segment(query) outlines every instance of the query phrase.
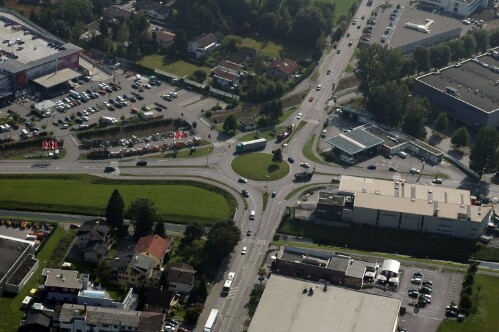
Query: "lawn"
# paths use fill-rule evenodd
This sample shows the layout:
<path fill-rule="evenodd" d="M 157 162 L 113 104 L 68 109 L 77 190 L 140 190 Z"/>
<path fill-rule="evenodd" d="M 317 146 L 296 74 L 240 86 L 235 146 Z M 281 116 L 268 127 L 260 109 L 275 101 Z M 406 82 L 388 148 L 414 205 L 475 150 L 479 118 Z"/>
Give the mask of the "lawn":
<path fill-rule="evenodd" d="M 275 140 L 276 138 L 276 133 L 278 133 L 287 127 L 281 126 L 283 127 L 278 127 L 261 131 L 256 132 L 251 132 L 247 134 L 246 134 L 239 139 L 239 141 L 244 142 L 249 141 L 260 138 L 265 138 L 268 140 Z"/>
<path fill-rule="evenodd" d="M 182 77 L 191 75 L 194 71 L 198 70 L 202 70 L 209 74 L 211 69 L 205 66 L 202 66 L 177 58 L 166 59 L 163 55 L 154 54 L 143 57 L 138 63 L 146 67 L 157 69 Z"/>
<path fill-rule="evenodd" d="M 477 331 L 490 332 L 494 332 L 499 330 L 499 278 L 477 274 L 474 281 L 472 297 L 476 299 L 477 305 L 476 313 L 472 314 L 468 319 L 461 323 L 453 320 L 444 321 L 439 328 L 437 332 L 473 332 Z"/>
<path fill-rule="evenodd" d="M 344 14 L 347 12 L 351 5 L 351 4 L 355 2 L 354 0 L 327 0 L 325 1 L 331 2 L 335 4 L 335 17 L 338 23 L 339 18 Z"/>
<path fill-rule="evenodd" d="M 19 294 L 17 296 L 11 297 L 5 294 L 0 299 L 0 308 L 2 308 L 2 313 L 0 323 L 0 331 L 16 331 L 17 327 L 22 319 L 23 313 L 20 309 L 22 301 L 29 293 L 32 288 L 36 288 L 40 280 L 40 275 L 43 268 L 46 267 L 47 262 L 51 260 L 52 254 L 55 250 L 58 244 L 66 234 L 66 232 L 63 228 L 58 227 L 51 236 L 48 241 L 42 249 L 36 256 L 39 261 L 39 268 L 26 284 Z"/>
<path fill-rule="evenodd" d="M 289 172 L 290 168 L 287 162 L 283 161 L 277 164 L 272 161 L 272 155 L 264 153 L 246 153 L 237 157 L 233 160 L 231 165 L 234 171 L 243 177 L 257 181 L 272 181 L 280 179 L 286 176 Z"/>
<path fill-rule="evenodd" d="M 272 41 L 262 37 L 258 36 L 253 36 L 251 37 L 246 37 L 242 38 L 242 42 L 241 46 L 253 48 L 264 55 L 270 57 L 288 57 L 294 60 L 304 59 L 309 57 L 312 50 L 304 46 L 290 43 L 285 41 Z"/>
<path fill-rule="evenodd" d="M 5 209 L 28 210 L 58 212 L 93 215 L 103 215 L 108 200 L 113 190 L 118 188 L 127 206 L 135 198 L 148 198 L 154 201 L 158 213 L 171 222 L 188 222 L 194 220 L 210 223 L 230 218 L 235 208 L 235 200 L 231 195 L 217 187 L 193 181 L 163 181 L 131 180 L 123 181 L 107 179 L 83 175 L 35 176 L 25 175 L 21 176 L 0 176 L 0 208 Z M 192 209 L 194 201 L 196 208 Z"/>
<path fill-rule="evenodd" d="M 316 163 L 323 164 L 327 164 L 322 160 L 317 157 L 313 154 L 313 143 L 315 139 L 316 135 L 314 134 L 310 139 L 304 146 L 302 151 L 304 155 L 307 159 Z"/>
<path fill-rule="evenodd" d="M 313 239 L 315 243 L 369 251 L 378 251 L 412 256 L 420 258 L 425 258 L 451 260 L 458 262 L 466 262 L 473 251 L 475 242 L 468 240 L 435 236 L 422 233 L 403 231 L 399 231 L 395 229 L 375 228 L 365 226 L 339 227 L 320 225 L 307 221 L 292 220 L 283 222 L 279 227 L 278 233 L 305 237 Z"/>

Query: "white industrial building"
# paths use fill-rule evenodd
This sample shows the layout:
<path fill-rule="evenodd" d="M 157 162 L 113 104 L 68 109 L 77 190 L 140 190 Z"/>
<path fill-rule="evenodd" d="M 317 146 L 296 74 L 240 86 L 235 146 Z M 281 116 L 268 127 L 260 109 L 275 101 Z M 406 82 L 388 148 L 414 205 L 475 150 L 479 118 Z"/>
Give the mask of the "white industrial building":
<path fill-rule="evenodd" d="M 420 0 L 419 3 L 428 6 L 433 7 L 437 10 L 442 11 L 453 14 L 457 16 L 464 17 L 468 17 L 474 13 L 479 8 L 487 8 L 488 4 L 488 0 Z"/>
<path fill-rule="evenodd" d="M 393 181 L 349 176 L 342 176 L 338 191 L 338 195 L 354 196 L 353 208 L 342 210 L 342 220 L 367 225 L 438 234 L 461 238 L 478 239 L 486 230 L 492 211 L 491 207 L 485 206 L 476 206 L 472 204 L 470 192 L 466 190 L 454 189 L 437 186 L 429 186 L 422 184 L 406 183 L 402 180 Z"/>

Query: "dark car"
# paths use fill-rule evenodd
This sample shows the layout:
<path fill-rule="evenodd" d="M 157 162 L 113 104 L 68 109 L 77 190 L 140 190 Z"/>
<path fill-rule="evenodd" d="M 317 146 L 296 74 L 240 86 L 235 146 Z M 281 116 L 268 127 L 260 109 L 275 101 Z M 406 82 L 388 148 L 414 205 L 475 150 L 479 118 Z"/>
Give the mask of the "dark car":
<path fill-rule="evenodd" d="M 104 172 L 107 173 L 115 172 L 116 170 L 115 168 L 111 166 L 107 166 L 106 168 L 105 166 Z"/>
<path fill-rule="evenodd" d="M 272 191 L 271 197 L 274 198 L 276 196 L 276 192 L 274 191 Z"/>
<path fill-rule="evenodd" d="M 294 163 L 294 159 L 292 157 L 288 157 L 288 159 L 287 159 L 289 163 Z"/>
<path fill-rule="evenodd" d="M 399 170 L 395 167 L 391 166 L 387 169 L 390 171 L 396 172 Z"/>
<path fill-rule="evenodd" d="M 247 190 L 243 189 L 242 191 L 242 195 L 247 198 L 250 196 L 249 192 Z"/>
<path fill-rule="evenodd" d="M 369 165 L 367 168 L 367 169 L 372 170 L 376 170 L 376 165 Z"/>
<path fill-rule="evenodd" d="M 145 166 L 147 165 L 147 161 L 145 160 L 139 160 L 138 162 L 137 160 L 136 166 Z"/>
<path fill-rule="evenodd" d="M 252 232 L 252 231 L 253 230 L 249 229 L 246 234 L 247 236 L 251 236 Z"/>

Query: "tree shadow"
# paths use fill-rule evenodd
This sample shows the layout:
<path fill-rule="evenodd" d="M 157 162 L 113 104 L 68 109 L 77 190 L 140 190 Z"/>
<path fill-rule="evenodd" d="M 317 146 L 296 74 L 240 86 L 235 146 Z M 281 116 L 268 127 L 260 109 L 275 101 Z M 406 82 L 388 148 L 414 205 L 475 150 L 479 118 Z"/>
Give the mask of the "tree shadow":
<path fill-rule="evenodd" d="M 447 152 L 450 156 L 457 160 L 462 160 L 464 156 L 462 153 L 454 149 L 449 149 Z"/>
<path fill-rule="evenodd" d="M 440 135 L 436 134 L 432 134 L 428 140 L 429 144 L 433 146 L 437 145 L 441 143 L 443 139 Z"/>
<path fill-rule="evenodd" d="M 280 169 L 280 166 L 277 164 L 274 163 L 270 165 L 267 168 L 267 172 L 270 173 L 276 172 L 276 171 Z"/>

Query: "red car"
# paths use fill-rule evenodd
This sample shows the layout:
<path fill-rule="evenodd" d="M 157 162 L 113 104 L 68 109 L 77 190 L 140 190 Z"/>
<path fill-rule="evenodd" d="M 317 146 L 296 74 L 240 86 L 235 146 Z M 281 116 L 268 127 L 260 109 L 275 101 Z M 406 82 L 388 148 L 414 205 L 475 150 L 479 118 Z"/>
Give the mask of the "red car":
<path fill-rule="evenodd" d="M 80 224 L 72 223 L 71 225 L 70 223 L 70 228 L 75 229 L 80 228 L 81 226 Z"/>
<path fill-rule="evenodd" d="M 314 101 L 314 97 L 310 97 L 309 100 L 309 102 L 313 102 Z"/>

